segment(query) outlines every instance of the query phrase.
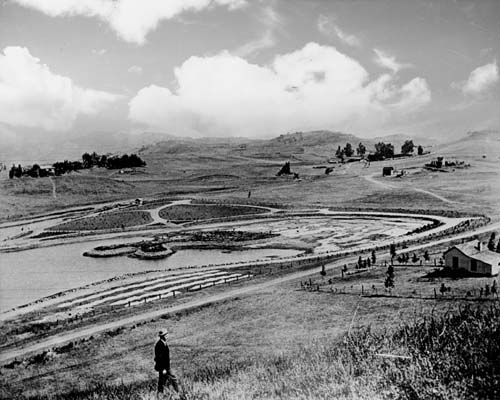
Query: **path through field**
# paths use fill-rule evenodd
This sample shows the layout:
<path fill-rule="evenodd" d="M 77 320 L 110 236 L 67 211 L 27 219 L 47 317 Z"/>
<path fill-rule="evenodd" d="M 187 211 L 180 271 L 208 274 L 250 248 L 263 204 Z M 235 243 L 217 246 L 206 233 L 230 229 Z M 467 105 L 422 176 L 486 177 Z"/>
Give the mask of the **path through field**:
<path fill-rule="evenodd" d="M 400 187 L 387 184 L 373 178 L 379 174 L 375 173 L 370 175 L 363 175 L 363 178 L 369 182 L 386 189 L 390 189 L 392 190 L 396 189 L 400 189 Z M 417 192 L 423 193 L 438 199 L 444 202 L 452 204 L 459 203 L 459 202 L 448 199 L 442 196 L 430 191 L 410 186 L 409 188 Z"/>
<path fill-rule="evenodd" d="M 52 185 L 52 194 L 54 199 L 58 198 L 57 197 L 56 188 L 56 183 L 52 176 L 50 176 L 49 179 Z"/>

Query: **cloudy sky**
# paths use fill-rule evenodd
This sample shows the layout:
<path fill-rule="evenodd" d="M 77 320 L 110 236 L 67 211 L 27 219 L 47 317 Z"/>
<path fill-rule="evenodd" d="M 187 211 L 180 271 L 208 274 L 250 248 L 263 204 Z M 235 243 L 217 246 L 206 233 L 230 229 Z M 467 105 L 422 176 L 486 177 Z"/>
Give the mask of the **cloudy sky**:
<path fill-rule="evenodd" d="M 365 137 L 399 133 L 434 136 L 459 136 L 471 129 L 500 128 L 500 1 L 496 0 L 328 0 L 0 0 L 0 138 L 6 143 L 27 138 L 80 138 L 92 132 L 162 132 L 183 136 L 232 136 L 269 137 L 292 131 L 320 129 L 339 130 Z"/>

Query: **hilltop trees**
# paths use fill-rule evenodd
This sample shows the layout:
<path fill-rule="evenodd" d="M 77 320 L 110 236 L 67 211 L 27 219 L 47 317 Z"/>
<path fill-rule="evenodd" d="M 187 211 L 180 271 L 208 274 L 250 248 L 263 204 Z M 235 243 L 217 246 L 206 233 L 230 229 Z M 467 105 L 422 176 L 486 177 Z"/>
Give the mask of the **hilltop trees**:
<path fill-rule="evenodd" d="M 109 169 L 134 168 L 146 166 L 146 164 L 140 157 L 135 154 L 127 155 L 129 154 L 125 154 L 120 156 L 107 157 L 105 161 L 105 167 Z"/>
<path fill-rule="evenodd" d="M 405 155 L 407 155 L 414 152 L 414 145 L 412 140 L 406 140 L 402 146 L 401 149 L 401 153 Z"/>
<path fill-rule="evenodd" d="M 346 157 L 350 157 L 353 156 L 354 152 L 354 151 L 351 144 L 350 143 L 346 143 L 346 145 L 344 149 L 344 153 Z"/>
<path fill-rule="evenodd" d="M 389 143 L 380 142 L 375 145 L 375 155 L 380 157 L 381 158 L 392 158 L 394 155 L 394 146 L 390 143 Z"/>
<path fill-rule="evenodd" d="M 343 158 L 344 153 L 340 145 L 339 145 L 336 151 L 336 157 L 339 158 Z"/>
<path fill-rule="evenodd" d="M 360 142 L 357 147 L 356 151 L 359 156 L 364 156 L 366 152 L 366 147 Z"/>
<path fill-rule="evenodd" d="M 388 158 L 393 158 L 394 156 L 394 146 L 390 143 L 378 142 L 375 146 L 375 153 L 373 154 L 369 154 L 368 159 L 370 161 L 379 161 Z"/>
<path fill-rule="evenodd" d="M 25 175 L 36 178 L 43 177 L 53 174 L 60 175 L 73 171 L 77 171 L 83 169 L 91 168 L 95 166 L 100 167 L 104 167 L 109 169 L 122 168 L 129 168 L 144 167 L 146 164 L 140 157 L 135 154 L 118 156 L 109 157 L 105 155 L 98 155 L 95 151 L 91 154 L 85 152 L 82 156 L 82 161 L 71 161 L 65 160 L 61 162 L 59 161 L 52 164 L 53 172 L 50 172 L 50 168 L 42 167 L 35 163 L 33 166 L 24 168 L 20 165 L 17 166 L 13 165 L 9 172 L 9 178 L 19 178 Z"/>

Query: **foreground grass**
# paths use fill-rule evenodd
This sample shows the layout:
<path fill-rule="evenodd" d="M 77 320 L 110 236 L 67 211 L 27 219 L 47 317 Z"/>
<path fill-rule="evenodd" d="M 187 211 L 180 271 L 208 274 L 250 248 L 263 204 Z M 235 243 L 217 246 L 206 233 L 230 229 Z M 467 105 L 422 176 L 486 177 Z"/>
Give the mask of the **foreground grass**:
<path fill-rule="evenodd" d="M 235 362 L 210 363 L 182 377 L 184 393 L 188 399 L 406 399 L 495 399 L 500 397 L 500 310 L 498 303 L 480 306 L 464 306 L 445 314 L 420 316 L 392 331 L 375 331 L 368 326 L 344 335 L 340 343 L 324 339 L 300 346 L 287 353 Z M 31 400 L 54 399 L 88 400 L 93 399 L 152 399 L 156 397 L 154 380 L 111 386 L 104 385 L 51 397 L 33 396 Z"/>

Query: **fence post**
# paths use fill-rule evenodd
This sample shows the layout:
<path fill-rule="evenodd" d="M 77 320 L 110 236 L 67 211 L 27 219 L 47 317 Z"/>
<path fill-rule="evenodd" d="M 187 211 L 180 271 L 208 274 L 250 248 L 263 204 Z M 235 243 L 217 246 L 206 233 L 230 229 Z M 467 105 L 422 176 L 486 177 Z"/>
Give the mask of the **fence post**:
<path fill-rule="evenodd" d="M 436 300 L 437 296 L 436 289 L 434 287 L 434 297 Z"/>
<path fill-rule="evenodd" d="M 361 293 L 363 296 L 364 292 L 364 287 L 365 286 L 361 285 Z"/>

